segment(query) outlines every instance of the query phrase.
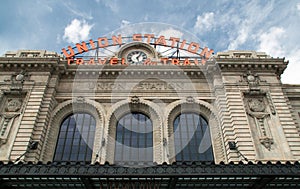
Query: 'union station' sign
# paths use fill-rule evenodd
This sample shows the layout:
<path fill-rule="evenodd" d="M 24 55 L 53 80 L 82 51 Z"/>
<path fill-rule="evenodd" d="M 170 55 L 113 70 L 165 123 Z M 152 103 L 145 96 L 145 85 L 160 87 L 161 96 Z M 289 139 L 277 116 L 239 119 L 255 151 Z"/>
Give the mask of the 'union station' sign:
<path fill-rule="evenodd" d="M 150 45 L 159 46 L 157 45 L 171 48 L 175 48 L 179 50 L 183 50 L 193 54 L 198 58 L 191 59 L 187 58 L 180 60 L 176 58 L 168 58 L 164 57 L 159 59 L 159 63 L 163 64 L 185 65 L 189 65 L 193 64 L 196 65 L 200 63 L 203 64 L 210 58 L 214 51 L 206 47 L 202 48 L 199 43 L 193 42 L 188 42 L 184 39 L 182 40 L 176 37 L 171 37 L 167 38 L 162 35 L 156 38 L 154 34 L 134 34 L 130 37 L 123 37 L 120 35 L 113 35 L 110 39 L 106 37 L 100 37 L 95 41 L 91 39 L 87 42 L 84 41 L 80 43 L 77 43 L 74 47 L 68 46 L 67 50 L 63 47 L 62 52 L 67 59 L 69 64 L 105 64 L 107 63 L 112 65 L 121 64 L 127 65 L 125 58 L 114 57 L 110 58 L 90 57 L 87 59 L 77 56 L 89 51 L 114 46 L 120 46 L 125 44 L 123 41 L 124 38 L 132 40 L 132 42 L 142 42 L 146 43 Z M 157 64 L 158 62 L 148 58 L 142 62 L 145 65 L 150 65 Z M 197 61 L 201 59 L 201 62 Z"/>

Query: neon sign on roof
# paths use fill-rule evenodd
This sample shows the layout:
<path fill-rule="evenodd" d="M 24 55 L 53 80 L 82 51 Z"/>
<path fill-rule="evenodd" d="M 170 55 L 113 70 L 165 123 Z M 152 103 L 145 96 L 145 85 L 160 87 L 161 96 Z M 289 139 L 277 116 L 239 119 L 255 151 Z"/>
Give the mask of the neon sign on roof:
<path fill-rule="evenodd" d="M 201 47 L 199 43 L 195 42 L 188 42 L 184 39 L 182 40 L 176 37 L 172 37 L 166 38 L 165 36 L 161 35 L 157 37 L 153 34 L 134 34 L 130 37 L 124 37 L 121 35 L 113 35 L 110 39 L 106 37 L 100 37 L 95 41 L 91 39 L 86 42 L 84 41 L 80 43 L 76 43 L 74 47 L 68 46 L 67 49 L 63 48 L 62 52 L 67 59 L 68 59 L 68 63 L 74 62 L 74 58 L 78 55 L 82 54 L 89 51 L 98 49 L 105 48 L 112 46 L 120 46 L 126 44 L 123 40 L 124 38 L 133 40 L 131 42 L 142 42 L 157 46 L 157 45 L 166 47 L 175 48 L 186 51 L 195 55 L 199 56 L 203 65 L 210 58 L 213 53 L 213 49 L 209 49 L 208 47 Z M 109 60 L 110 64 L 114 64 L 118 63 L 118 58 L 113 58 Z M 79 59 L 75 64 L 83 64 L 84 60 Z M 177 64 L 181 61 L 171 59 L 170 62 Z M 89 62 L 89 64 L 93 64 L 95 62 L 93 57 Z M 162 58 L 161 62 L 165 63 L 167 62 L 166 58 Z M 104 59 L 102 62 L 101 58 L 99 64 L 104 64 Z M 121 60 L 122 64 L 126 64 L 124 60 Z M 145 62 L 149 64 L 150 60 L 147 60 Z M 194 63 L 196 64 L 197 59 Z"/>

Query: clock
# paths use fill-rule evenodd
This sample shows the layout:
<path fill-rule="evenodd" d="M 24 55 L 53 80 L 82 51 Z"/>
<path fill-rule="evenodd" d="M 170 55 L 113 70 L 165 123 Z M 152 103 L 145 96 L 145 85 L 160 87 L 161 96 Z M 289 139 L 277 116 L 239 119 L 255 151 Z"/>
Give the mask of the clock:
<path fill-rule="evenodd" d="M 142 64 L 147 58 L 147 54 L 143 51 L 139 50 L 136 50 L 132 51 L 128 53 L 126 59 L 127 57 L 127 62 L 130 64 Z"/>

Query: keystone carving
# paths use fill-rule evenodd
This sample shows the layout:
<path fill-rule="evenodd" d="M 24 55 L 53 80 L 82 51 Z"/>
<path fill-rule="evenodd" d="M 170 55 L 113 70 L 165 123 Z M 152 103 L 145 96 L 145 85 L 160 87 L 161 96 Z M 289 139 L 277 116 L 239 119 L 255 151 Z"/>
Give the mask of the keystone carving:
<path fill-rule="evenodd" d="M 132 103 L 136 104 L 140 102 L 140 100 L 138 96 L 135 96 L 131 97 L 131 103 Z"/>
<path fill-rule="evenodd" d="M 194 103 L 195 101 L 195 100 L 192 96 L 188 96 L 186 99 L 187 102 L 190 103 Z"/>
<path fill-rule="evenodd" d="M 79 96 L 75 98 L 75 101 L 78 103 L 84 103 L 85 102 L 85 98 L 81 96 Z"/>

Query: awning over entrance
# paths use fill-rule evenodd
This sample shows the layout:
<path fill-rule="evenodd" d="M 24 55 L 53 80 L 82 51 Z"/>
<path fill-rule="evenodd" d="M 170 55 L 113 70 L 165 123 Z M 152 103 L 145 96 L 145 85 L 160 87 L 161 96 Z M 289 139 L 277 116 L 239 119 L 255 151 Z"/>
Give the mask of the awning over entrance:
<path fill-rule="evenodd" d="M 216 164 L 209 162 L 194 162 L 178 163 L 170 165 L 165 164 L 141 167 L 141 164 L 130 164 L 122 166 L 105 164 L 106 165 L 63 162 L 65 163 L 52 163 L 44 164 L 40 163 L 36 164 L 29 163 L 25 164 L 0 164 L 0 188 L 80 188 L 84 189 L 105 188 L 143 188 L 147 189 L 158 188 L 250 188 L 300 188 L 300 166 L 299 162 L 293 163 L 288 162 L 284 163 L 279 162 L 274 164 L 270 163 L 262 164 L 263 163 L 254 164 L 250 162 L 244 165 L 241 161 L 239 164 Z"/>

